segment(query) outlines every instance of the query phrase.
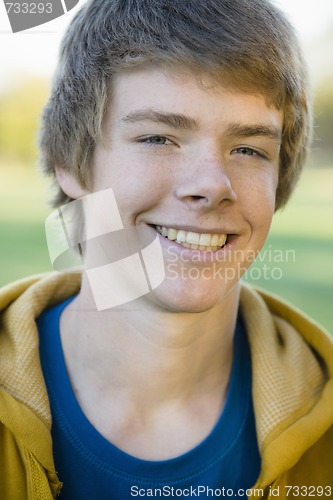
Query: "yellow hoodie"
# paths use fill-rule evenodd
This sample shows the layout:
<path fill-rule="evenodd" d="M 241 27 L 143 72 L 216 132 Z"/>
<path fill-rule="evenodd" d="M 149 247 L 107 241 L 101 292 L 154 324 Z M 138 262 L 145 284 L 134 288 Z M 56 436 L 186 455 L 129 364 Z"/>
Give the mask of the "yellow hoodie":
<path fill-rule="evenodd" d="M 263 292 L 258 292 L 246 285 L 242 285 L 240 306 L 245 322 L 251 349 L 253 372 L 253 396 L 258 440 L 262 461 L 261 473 L 253 489 L 252 498 L 333 498 L 333 339 L 317 325 L 286 303 Z M 38 338 L 35 319 L 44 309 L 74 294 L 80 287 L 80 275 L 52 273 L 19 281 L 2 289 L 0 295 L 0 500 L 50 500 L 59 492 L 61 485 L 57 477 L 52 456 L 51 417 L 49 404 L 39 359 Z"/>

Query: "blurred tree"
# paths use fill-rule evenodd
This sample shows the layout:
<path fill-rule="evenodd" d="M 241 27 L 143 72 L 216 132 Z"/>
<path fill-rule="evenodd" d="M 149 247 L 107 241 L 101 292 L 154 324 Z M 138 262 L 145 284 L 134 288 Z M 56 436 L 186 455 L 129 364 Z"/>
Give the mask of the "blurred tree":
<path fill-rule="evenodd" d="M 327 78 L 318 85 L 316 90 L 314 106 L 315 110 L 315 123 L 316 127 L 315 132 L 314 148 L 323 158 L 323 160 L 327 158 L 332 162 L 333 154 L 333 78 Z"/>
<path fill-rule="evenodd" d="M 37 146 L 36 141 L 40 115 L 42 108 L 46 101 L 49 90 L 48 80 L 44 79 L 31 78 L 21 81 L 16 85 L 9 89 L 5 89 L 0 95 L 0 156 L 16 161 L 27 163 L 34 163 L 37 157 Z"/>
<path fill-rule="evenodd" d="M 308 54 L 309 61 L 311 65 L 312 79 L 314 83 L 314 98 L 315 128 L 312 159 L 314 164 L 329 167 L 333 167 L 333 64 L 333 23 L 328 30 L 322 33 L 321 37 L 309 47 Z"/>

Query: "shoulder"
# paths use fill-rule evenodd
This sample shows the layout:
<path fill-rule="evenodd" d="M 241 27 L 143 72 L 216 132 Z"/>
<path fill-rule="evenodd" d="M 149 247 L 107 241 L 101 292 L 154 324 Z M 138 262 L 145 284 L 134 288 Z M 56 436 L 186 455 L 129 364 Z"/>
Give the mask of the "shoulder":
<path fill-rule="evenodd" d="M 10 306 L 21 309 L 26 308 L 30 305 L 34 311 L 34 316 L 36 316 L 44 309 L 58 302 L 67 298 L 75 293 L 79 290 L 81 281 L 81 273 L 63 273 L 53 272 L 51 273 L 39 274 L 16 281 L 5 286 L 0 289 L 0 311 L 5 309 Z"/>
<path fill-rule="evenodd" d="M 333 337 L 319 324 L 300 310 L 280 297 L 261 289 L 255 288 L 242 282 L 240 305 L 241 310 L 249 326 L 252 328 L 260 323 L 262 327 L 267 324 L 267 328 L 273 327 L 275 331 L 282 332 L 287 329 L 296 331 L 304 340 L 308 344 L 314 349 L 324 353 L 331 352 L 333 357 Z"/>
<path fill-rule="evenodd" d="M 252 364 L 253 395 L 258 441 L 262 454 L 263 468 L 261 478 L 270 482 L 278 477 L 288 477 L 289 484 L 306 484 L 316 463 L 325 455 L 325 463 L 331 463 L 333 439 L 333 338 L 319 325 L 296 308 L 276 296 L 243 284 L 241 293 L 240 306 L 250 344 Z M 321 475 L 317 474 L 318 483 L 312 474 L 314 484 L 326 484 L 328 477 L 332 479 L 332 468 L 324 466 Z"/>

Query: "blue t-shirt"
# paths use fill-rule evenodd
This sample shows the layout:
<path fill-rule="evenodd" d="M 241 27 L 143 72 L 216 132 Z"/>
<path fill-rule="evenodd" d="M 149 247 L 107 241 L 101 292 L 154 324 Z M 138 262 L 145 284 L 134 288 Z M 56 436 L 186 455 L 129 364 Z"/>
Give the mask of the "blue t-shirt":
<path fill-rule="evenodd" d="M 62 311 L 72 298 L 45 311 L 37 320 L 40 337 L 40 353 L 43 371 L 49 396 L 53 421 L 52 430 L 55 466 L 63 486 L 59 500 L 127 500 L 135 498 L 199 497 L 206 498 L 227 496 L 227 490 L 233 494 L 233 498 L 246 498 L 243 492 L 254 485 L 260 470 L 260 456 L 258 450 L 251 392 L 251 361 L 248 344 L 242 321 L 238 320 L 234 339 L 234 354 L 226 403 L 220 418 L 211 432 L 198 446 L 177 458 L 159 461 L 142 460 L 129 455 L 119 449 L 103 437 L 90 423 L 80 408 L 70 383 L 66 368 L 60 339 L 59 322 Z M 221 494 L 223 487 L 225 494 Z"/>

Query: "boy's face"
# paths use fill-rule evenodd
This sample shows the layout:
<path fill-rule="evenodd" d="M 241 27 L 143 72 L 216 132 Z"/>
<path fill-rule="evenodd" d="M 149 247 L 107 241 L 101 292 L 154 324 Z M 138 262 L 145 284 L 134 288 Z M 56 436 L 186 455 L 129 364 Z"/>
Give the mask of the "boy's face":
<path fill-rule="evenodd" d="M 224 298 L 243 274 L 265 242 L 275 207 L 275 196 L 278 180 L 279 157 L 283 119 L 282 111 L 268 107 L 263 96 L 232 92 L 208 82 L 202 84 L 195 75 L 170 73 L 157 69 L 140 69 L 120 74 L 115 81 L 112 102 L 104 124 L 105 143 L 97 145 L 94 158 L 93 192 L 113 188 L 124 227 L 134 226 L 146 233 L 154 236 L 158 233 L 164 256 L 166 277 L 161 286 L 144 299 L 168 309 L 180 311 L 203 311 L 211 308 Z"/>

